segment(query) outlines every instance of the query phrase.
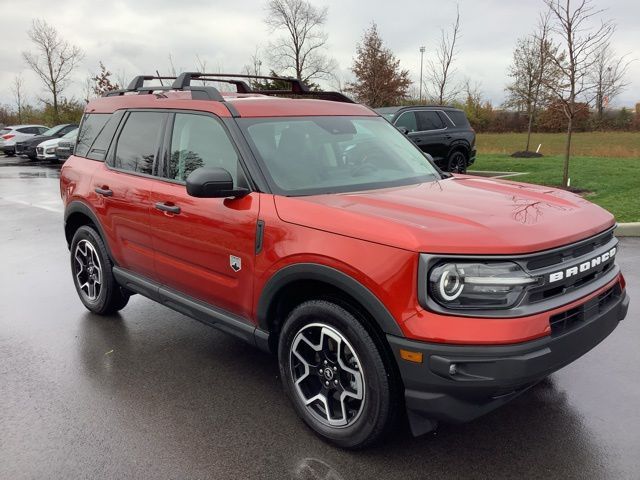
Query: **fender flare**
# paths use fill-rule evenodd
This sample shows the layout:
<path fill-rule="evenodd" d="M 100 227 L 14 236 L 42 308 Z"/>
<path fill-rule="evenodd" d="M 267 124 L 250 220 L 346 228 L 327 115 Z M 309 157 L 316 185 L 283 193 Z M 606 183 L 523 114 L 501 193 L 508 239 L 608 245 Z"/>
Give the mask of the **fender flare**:
<path fill-rule="evenodd" d="M 66 235 L 66 228 L 69 217 L 76 213 L 80 213 L 88 217 L 98 230 L 98 232 L 102 239 L 112 262 L 114 262 L 114 258 L 103 229 L 96 215 L 91 208 L 81 201 L 75 200 L 67 205 L 64 212 L 64 219 L 65 237 Z M 71 243 L 71 239 L 67 239 L 69 248 Z"/>
<path fill-rule="evenodd" d="M 455 140 L 449 147 L 447 152 L 447 156 L 445 160 L 449 161 L 448 160 L 451 155 L 455 150 L 459 150 L 464 149 L 467 158 L 470 154 L 471 149 L 470 145 L 464 140 L 460 139 L 459 140 Z"/>
<path fill-rule="evenodd" d="M 366 287 L 350 276 L 334 268 L 319 264 L 311 263 L 300 263 L 284 267 L 275 273 L 266 283 L 261 293 L 257 307 L 258 328 L 264 331 L 269 331 L 267 314 L 274 298 L 283 287 L 295 281 L 302 280 L 320 281 L 336 287 L 348 294 L 361 304 L 373 318 L 383 332 L 400 337 L 405 337 L 398 324 L 382 302 Z"/>

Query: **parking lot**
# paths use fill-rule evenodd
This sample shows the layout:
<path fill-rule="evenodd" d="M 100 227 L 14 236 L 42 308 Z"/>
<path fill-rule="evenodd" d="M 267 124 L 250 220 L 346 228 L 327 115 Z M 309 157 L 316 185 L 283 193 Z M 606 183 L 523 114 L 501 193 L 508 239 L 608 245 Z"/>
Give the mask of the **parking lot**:
<path fill-rule="evenodd" d="M 402 427 L 384 445 L 361 452 L 340 451 L 320 441 L 295 415 L 281 389 L 276 360 L 230 336 L 201 324 L 137 295 L 119 315 L 104 319 L 88 313 L 77 298 L 70 276 L 68 253 L 62 229 L 62 209 L 58 188 L 59 165 L 0 157 L 0 260 L 0 478 L 221 478 L 378 479 L 477 478 L 640 478 L 640 348 L 640 239 L 622 239 L 619 257 L 632 299 L 628 317 L 603 344 L 505 407 L 467 425 L 441 425 L 436 433 L 415 439 Z"/>

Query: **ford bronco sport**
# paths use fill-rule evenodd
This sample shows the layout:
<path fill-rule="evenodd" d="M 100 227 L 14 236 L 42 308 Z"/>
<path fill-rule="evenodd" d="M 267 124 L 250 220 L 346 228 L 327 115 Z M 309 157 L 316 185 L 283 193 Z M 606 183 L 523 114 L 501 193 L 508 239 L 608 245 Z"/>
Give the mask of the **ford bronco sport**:
<path fill-rule="evenodd" d="M 144 85 L 155 77 L 136 77 L 127 89 L 114 92 L 87 104 L 75 151 L 62 168 L 60 183 L 73 280 L 81 302 L 91 311 L 104 316 L 122 309 L 135 292 L 277 354 L 283 386 L 299 416 L 320 436 L 344 448 L 365 447 L 381 437 L 399 416 L 406 416 L 415 436 L 433 430 L 439 422 L 466 422 L 497 408 L 593 348 L 616 328 L 629 308 L 624 279 L 615 261 L 617 250 L 613 215 L 574 194 L 546 187 L 442 173 L 403 134 L 371 110 L 335 92 L 310 92 L 302 82 L 290 79 L 291 90 L 255 91 L 239 76 L 183 73 L 169 86 Z M 237 92 L 223 94 L 212 86 L 191 86 L 192 79 L 231 83 Z"/>

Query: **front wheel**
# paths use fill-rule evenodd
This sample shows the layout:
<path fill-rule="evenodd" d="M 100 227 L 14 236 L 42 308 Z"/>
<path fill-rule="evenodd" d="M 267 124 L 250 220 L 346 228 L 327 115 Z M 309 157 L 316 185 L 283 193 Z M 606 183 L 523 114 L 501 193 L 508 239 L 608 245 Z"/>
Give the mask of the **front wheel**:
<path fill-rule="evenodd" d="M 447 165 L 447 169 L 449 172 L 462 174 L 466 173 L 467 169 L 467 157 L 462 151 L 458 150 L 451 153 L 448 160 Z"/>
<path fill-rule="evenodd" d="M 324 300 L 312 300 L 304 303 L 294 309 L 288 317 L 281 333 L 278 352 L 281 375 L 284 387 L 298 414 L 308 426 L 324 439 L 343 448 L 362 448 L 375 442 L 392 426 L 397 408 L 396 401 L 398 397 L 391 374 L 375 341 L 359 320 L 342 307 Z"/>
<path fill-rule="evenodd" d="M 92 228 L 88 226 L 82 226 L 75 232 L 71 245 L 71 268 L 75 287 L 80 299 L 87 309 L 97 314 L 106 315 L 114 313 L 122 309 L 128 303 L 129 295 L 125 293 L 117 283 L 112 272 L 112 265 L 103 241 L 98 233 Z"/>

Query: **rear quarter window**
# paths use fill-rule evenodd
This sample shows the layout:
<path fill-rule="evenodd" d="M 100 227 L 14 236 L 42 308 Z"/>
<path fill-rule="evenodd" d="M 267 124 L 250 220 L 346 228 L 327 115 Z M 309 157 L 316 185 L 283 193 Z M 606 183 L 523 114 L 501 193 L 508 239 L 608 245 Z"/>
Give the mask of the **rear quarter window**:
<path fill-rule="evenodd" d="M 111 114 L 85 114 L 81 123 L 78 135 L 76 153 L 77 156 L 87 157 L 90 150 L 96 139 L 111 116 Z"/>
<path fill-rule="evenodd" d="M 470 125 L 463 111 L 446 111 L 446 115 L 448 115 L 455 125 L 457 127 L 469 128 Z"/>

